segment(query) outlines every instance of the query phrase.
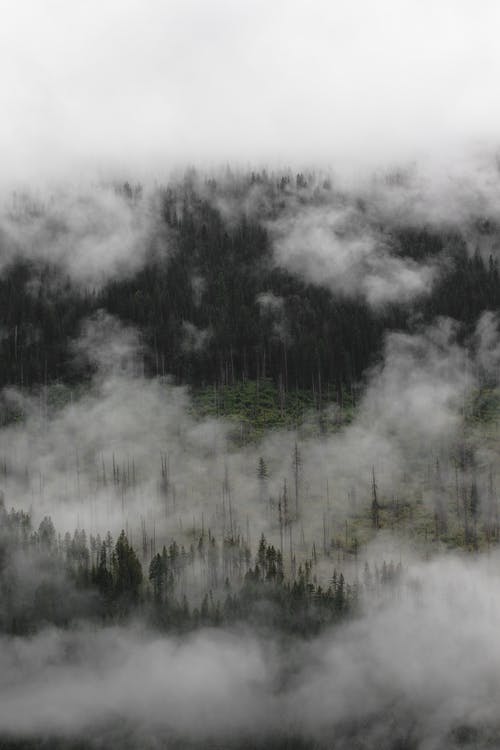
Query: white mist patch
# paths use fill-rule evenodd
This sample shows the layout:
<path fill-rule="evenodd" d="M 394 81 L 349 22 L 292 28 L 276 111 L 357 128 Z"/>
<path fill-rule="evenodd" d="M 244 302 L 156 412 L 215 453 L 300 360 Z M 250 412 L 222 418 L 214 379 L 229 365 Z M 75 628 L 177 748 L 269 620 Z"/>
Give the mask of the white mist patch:
<path fill-rule="evenodd" d="M 181 347 L 184 352 L 189 352 L 198 353 L 202 352 L 210 341 L 213 335 L 211 328 L 200 329 L 191 322 L 185 320 L 182 324 L 182 329 L 183 337 Z"/>
<path fill-rule="evenodd" d="M 76 358 L 88 359 L 90 364 L 97 369 L 98 378 L 115 375 L 140 375 L 142 369 L 141 356 L 143 352 L 143 347 L 137 329 L 123 324 L 115 317 L 99 310 L 95 315 L 84 321 L 79 337 L 73 344 L 73 350 Z"/>
<path fill-rule="evenodd" d="M 166 251 L 168 244 L 165 228 L 160 228 L 154 198 L 142 195 L 142 190 L 130 196 L 112 186 L 64 186 L 43 194 L 15 193 L 5 203 L 0 217 L 2 236 L 0 268 L 17 259 L 31 260 L 56 265 L 75 282 L 97 287 L 112 277 L 130 275 L 143 265 L 149 252 L 161 250 Z"/>
<path fill-rule="evenodd" d="M 323 207 L 301 207 L 297 205 L 294 212 L 272 222 L 269 226 L 274 240 L 275 262 L 311 282 L 327 286 L 335 292 L 349 296 L 363 296 L 371 306 L 389 302 L 403 302 L 430 291 L 435 272 L 430 264 L 418 264 L 409 259 L 405 259 L 391 255 L 384 242 L 354 209 L 342 209 L 331 206 Z"/>
<path fill-rule="evenodd" d="M 470 222 L 479 218 L 499 219 L 500 177 L 498 154 L 494 148 L 469 148 L 456 153 L 452 159 L 424 158 L 393 170 L 383 169 L 358 185 L 354 192 L 364 202 L 365 210 L 371 219 L 390 224 L 429 227 L 445 231 L 451 228 L 466 229 Z"/>
<path fill-rule="evenodd" d="M 397 739 L 430 749 L 456 746 L 454 737 L 463 726 L 476 733 L 476 747 L 486 747 L 500 730 L 497 709 L 500 698 L 500 649 L 497 636 L 500 625 L 500 591 L 497 554 L 488 559 L 441 558 L 432 563 L 411 565 L 397 588 L 389 590 L 381 607 L 367 608 L 364 614 L 309 641 L 297 641 L 269 633 L 264 637 L 246 632 L 205 630 L 183 638 L 155 635 L 137 627 L 111 627 L 96 631 L 83 626 L 71 631 L 47 630 L 29 639 L 2 638 L 0 653 L 0 732 L 21 737 L 75 735 L 85 732 L 96 741 L 111 730 L 134 733 L 138 745 L 148 737 L 169 737 L 201 741 L 251 738 L 262 741 L 274 735 L 294 736 L 335 748 L 386 746 Z"/>
<path fill-rule="evenodd" d="M 89 393 L 46 420 L 36 400 L 25 404 L 25 413 L 29 414 L 25 425 L 4 430 L 0 435 L 2 453 L 9 456 L 13 485 L 6 484 L 7 502 L 32 507 L 36 519 L 47 513 L 70 529 L 78 522 L 93 530 L 117 529 L 132 521 L 136 524 L 140 516 L 173 514 L 174 499 L 170 495 L 168 512 L 159 490 L 161 457 L 168 455 L 171 486 L 177 486 L 177 512 L 190 518 L 190 510 L 200 505 L 202 495 L 221 470 L 215 456 L 217 447 L 224 444 L 224 432 L 215 422 L 205 421 L 204 430 L 188 412 L 188 399 L 185 389 L 171 387 L 163 382 L 109 374 Z M 195 489 L 188 507 L 184 501 L 188 489 Z M 23 475 L 29 477 L 23 491 Z"/>
<path fill-rule="evenodd" d="M 397 435 L 397 439 L 410 448 L 424 440 L 453 438 L 460 423 L 460 411 L 466 394 L 472 383 L 471 364 L 465 351 L 456 342 L 456 335 L 453 322 L 444 318 L 420 334 L 391 333 L 387 336 L 383 364 L 371 373 L 371 378 L 363 398 L 361 422 L 382 433 Z"/>
<path fill-rule="evenodd" d="M 32 639 L 13 639 L 2 652 L 0 731 L 23 735 L 80 732 L 96 725 L 106 725 L 114 717 L 146 732 L 168 732 L 194 738 L 252 730 L 256 719 L 265 722 L 266 712 L 265 703 L 259 699 L 259 693 L 268 692 L 268 672 L 263 651 L 254 639 L 243 640 L 228 633 L 206 633 L 181 640 L 166 638 L 132 629 L 109 628 L 94 632 L 82 628 L 74 632 L 49 630 Z M 30 683 L 31 687 L 22 706 L 22 694 Z M 256 715 L 255 709 L 260 702 L 261 716 Z"/>
<path fill-rule="evenodd" d="M 498 556 L 489 560 L 439 559 L 429 565 L 415 566 L 406 575 L 406 588 L 369 615 L 341 630 L 337 637 L 320 639 L 313 647 L 317 659 L 300 676 L 301 682 L 292 701 L 300 725 L 313 734 L 319 730 L 326 738 L 329 725 L 353 721 L 368 748 L 381 736 L 388 738 L 392 732 L 405 734 L 422 748 L 454 747 L 450 734 L 462 725 L 471 726 L 480 732 L 498 728 L 497 704 L 500 697 L 500 652 L 495 634 L 500 623 Z M 477 746 L 483 747 L 480 736 Z"/>

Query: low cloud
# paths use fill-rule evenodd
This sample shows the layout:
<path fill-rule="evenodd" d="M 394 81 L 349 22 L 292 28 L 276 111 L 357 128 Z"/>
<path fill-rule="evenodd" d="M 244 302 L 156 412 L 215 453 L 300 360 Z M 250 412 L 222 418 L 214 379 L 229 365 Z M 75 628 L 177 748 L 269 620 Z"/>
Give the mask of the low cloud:
<path fill-rule="evenodd" d="M 249 524 L 254 541 L 263 531 L 275 542 L 279 534 L 276 505 L 286 479 L 294 487 L 293 456 L 295 441 L 299 443 L 302 460 L 300 472 L 300 523 L 304 537 L 304 553 L 323 539 L 322 518 L 327 509 L 337 525 L 351 514 L 369 508 L 373 466 L 382 497 L 409 497 L 428 481 L 428 469 L 439 459 L 451 493 L 455 492 L 454 463 L 458 446 L 463 445 L 467 402 L 481 381 L 481 371 L 487 361 L 491 378 L 499 344 L 496 318 L 487 312 L 479 321 L 470 352 L 458 343 L 454 323 L 444 319 L 416 334 L 388 333 L 381 363 L 368 374 L 365 389 L 351 422 L 321 436 L 321 419 L 340 418 L 341 405 L 330 411 L 305 413 L 303 425 L 297 430 L 273 429 L 257 443 L 237 446 L 233 435 L 241 429 L 238 421 L 197 417 L 187 389 L 175 386 L 162 378 L 147 379 L 142 376 L 141 343 L 135 331 L 102 314 L 89 321 L 75 349 L 97 367 L 91 386 L 75 400 L 63 387 L 55 386 L 49 403 L 43 392 L 32 397 L 12 389 L 4 391 L 2 401 L 6 414 L 25 416 L 0 431 L 0 452 L 5 468 L 1 483 L 8 504 L 32 510 L 36 524 L 48 514 L 62 531 L 82 526 L 92 533 L 116 532 L 126 525 L 133 539 L 139 537 L 141 519 L 146 519 L 148 535 L 169 539 L 203 524 L 215 533 L 224 533 L 223 495 L 230 491 L 234 529 L 244 537 Z M 257 464 L 262 455 L 269 469 L 265 499 L 258 485 Z M 268 497 L 274 498 L 274 507 L 267 504 Z M 474 446 L 473 434 L 466 439 Z"/>
<path fill-rule="evenodd" d="M 149 255 L 168 252 L 169 244 L 166 228 L 160 226 L 156 199 L 153 195 L 143 196 L 141 190 L 133 197 L 131 187 L 130 194 L 115 186 L 74 187 L 66 185 L 41 193 L 15 193 L 6 199 L 0 218 L 0 269 L 17 260 L 40 262 L 56 266 L 74 282 L 97 288 L 110 279 L 130 275 L 140 269 Z"/>
<path fill-rule="evenodd" d="M 3 74 L 0 108 L 8 114 L 0 125 L 3 182 L 50 175 L 134 168 L 157 175 L 179 161 L 212 164 L 233 160 L 275 163 L 322 161 L 352 173 L 372 165 L 415 158 L 430 151 L 436 159 L 445 151 L 451 163 L 463 147 L 478 141 L 498 142 L 499 108 L 491 95 L 498 79 L 499 59 L 496 34 L 499 18 L 498 4 L 484 0 L 480 13 L 470 0 L 414 3 L 385 0 L 379 4 L 317 1 L 313 10 L 305 0 L 279 1 L 271 9 L 261 1 L 239 4 L 218 0 L 208 7 L 198 0 L 144 3 L 127 0 L 126 5 L 110 0 L 105 5 L 89 0 L 84 10 L 53 0 L 47 9 L 32 0 L 20 0 L 15 4 L 5 4 L 0 40 L 0 62 Z"/>
<path fill-rule="evenodd" d="M 500 652 L 497 635 L 500 618 L 498 560 L 496 556 L 480 561 L 451 558 L 425 564 L 411 564 L 398 585 L 387 590 L 382 607 L 368 604 L 363 615 L 310 641 L 281 640 L 269 633 L 264 637 L 247 632 L 206 630 L 183 638 L 161 637 L 137 627 L 92 630 L 84 626 L 68 631 L 49 629 L 29 639 L 3 638 L 0 659 L 0 731 L 4 737 L 76 737 L 85 734 L 92 745 L 107 741 L 112 748 L 127 740 L 132 746 L 155 747 L 162 741 L 221 742 L 230 747 L 244 741 L 264 744 L 280 737 L 338 749 L 380 747 L 459 748 L 468 736 L 478 749 L 497 743 L 500 730 L 497 707 L 500 696 Z"/>
<path fill-rule="evenodd" d="M 377 235 L 374 228 L 366 223 L 361 215 L 353 209 L 335 208 L 331 206 L 299 208 L 270 224 L 270 229 L 274 242 L 275 261 L 309 282 L 326 286 L 337 294 L 349 296 L 364 297 L 368 303 L 375 306 L 388 302 L 405 302 L 430 291 L 436 270 L 429 264 L 418 264 L 410 259 L 398 257 L 391 253 L 383 237 Z"/>

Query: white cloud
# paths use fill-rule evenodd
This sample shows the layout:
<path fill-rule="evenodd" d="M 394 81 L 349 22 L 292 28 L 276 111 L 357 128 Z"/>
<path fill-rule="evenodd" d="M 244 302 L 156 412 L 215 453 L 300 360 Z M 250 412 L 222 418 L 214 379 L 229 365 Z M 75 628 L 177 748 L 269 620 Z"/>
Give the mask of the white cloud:
<path fill-rule="evenodd" d="M 165 253 L 170 245 L 166 227 L 160 223 L 156 196 L 136 196 L 136 200 L 128 199 L 111 185 L 104 185 L 75 189 L 68 186 L 42 194 L 35 192 L 13 193 L 0 210 L 1 238 L 0 268 L 17 258 L 46 262 L 57 266 L 75 281 L 96 287 L 113 277 L 126 275 L 134 272 L 143 264 L 148 253 Z"/>
<path fill-rule="evenodd" d="M 378 3 L 316 0 L 228 2 L 138 0 L 64 3 L 60 0 L 2 0 L 0 34 L 1 105 L 0 146 L 4 181 L 104 167 L 124 168 L 130 164 L 157 172 L 177 161 L 271 160 L 275 162 L 316 160 L 359 165 L 415 155 L 431 149 L 436 155 L 477 139 L 497 139 L 500 107 L 494 98 L 500 66 L 496 32 L 500 18 L 500 8 L 495 1 L 447 0 L 441 3 L 386 0 Z"/>
<path fill-rule="evenodd" d="M 388 590 L 381 606 L 369 609 L 360 617 L 308 641 L 289 640 L 267 632 L 264 637 L 246 632 L 204 630 L 181 639 L 154 635 L 139 627 L 77 628 L 67 631 L 49 629 L 31 638 L 0 639 L 0 731 L 15 737 L 82 737 L 97 747 L 107 746 L 159 747 L 170 739 L 228 746 L 242 742 L 264 747 L 275 737 L 297 736 L 317 747 L 332 747 L 333 736 L 336 748 L 411 747 L 454 749 L 463 746 L 457 733 L 462 729 L 474 732 L 475 748 L 498 746 L 498 701 L 500 697 L 500 652 L 497 632 L 500 621 L 498 556 L 476 562 L 452 559 L 411 566 L 397 591 Z"/>
<path fill-rule="evenodd" d="M 334 292 L 351 296 L 362 296 L 371 304 L 376 305 L 386 302 L 404 301 L 429 291 L 435 274 L 433 267 L 429 264 L 420 264 L 391 255 L 382 237 L 377 237 L 374 227 L 369 226 L 361 215 L 351 208 L 329 206 L 304 208 L 300 206 L 293 206 L 292 212 L 269 224 L 270 231 L 273 238 L 276 262 L 312 282 L 330 287 Z"/>

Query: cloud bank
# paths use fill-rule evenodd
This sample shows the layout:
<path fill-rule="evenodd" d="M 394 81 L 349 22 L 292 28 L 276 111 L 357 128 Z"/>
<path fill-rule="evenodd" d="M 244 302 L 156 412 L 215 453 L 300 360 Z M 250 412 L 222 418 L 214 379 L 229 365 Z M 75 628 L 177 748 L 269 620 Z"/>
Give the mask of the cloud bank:
<path fill-rule="evenodd" d="M 166 741 L 222 744 L 231 747 L 245 741 L 264 746 L 273 738 L 295 738 L 316 747 L 351 748 L 394 747 L 436 749 L 461 747 L 471 741 L 476 749 L 496 745 L 500 730 L 497 707 L 500 696 L 500 655 L 497 634 L 500 621 L 498 557 L 468 562 L 455 558 L 410 566 L 397 588 L 388 591 L 383 607 L 371 608 L 354 621 L 310 641 L 278 640 L 268 633 L 264 637 L 239 631 L 203 631 L 182 639 L 159 637 L 138 627 L 91 630 L 83 626 L 70 631 L 47 630 L 30 639 L 3 639 L 0 651 L 0 733 L 16 737 L 87 737 L 91 746 L 156 747 Z"/>
<path fill-rule="evenodd" d="M 47 191 L 12 192 L 6 199 L 0 211 L 0 270 L 10 263 L 20 260 L 45 263 L 56 267 L 78 284 L 96 288 L 113 278 L 128 276 L 139 270 L 149 256 L 167 255 L 172 243 L 165 228 L 159 221 L 158 196 L 142 195 L 142 189 L 134 191 L 128 186 L 129 194 L 124 192 L 123 186 L 108 184 L 78 186 L 67 184 Z"/>
<path fill-rule="evenodd" d="M 483 0 L 480 9 L 470 0 L 431 2 L 329 2 L 319 0 L 312 5 L 303 0 L 235 3 L 223 0 L 206 4 L 198 0 L 142 3 L 134 0 L 69 4 L 56 0 L 41 5 L 34 0 L 3 1 L 0 37 L 1 109 L 6 114 L 0 126 L 0 151 L 3 183 L 98 171 L 136 169 L 157 175 L 178 163 L 250 162 L 322 162 L 353 171 L 378 164 L 418 157 L 429 152 L 452 161 L 464 144 L 497 143 L 500 110 L 494 97 L 500 66 L 496 32 L 500 11 L 495 0 Z"/>

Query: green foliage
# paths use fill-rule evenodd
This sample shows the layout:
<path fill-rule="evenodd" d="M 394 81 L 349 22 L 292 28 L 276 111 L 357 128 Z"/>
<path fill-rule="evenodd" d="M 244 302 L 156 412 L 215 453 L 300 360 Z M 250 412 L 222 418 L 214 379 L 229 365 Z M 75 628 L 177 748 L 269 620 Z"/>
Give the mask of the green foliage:
<path fill-rule="evenodd" d="M 316 432 L 332 431 L 349 422 L 354 414 L 351 396 L 345 392 L 343 398 L 343 409 L 337 408 L 337 394 L 325 394 L 322 408 L 318 410 L 317 398 L 313 392 L 308 390 L 294 390 L 285 394 L 269 379 L 257 381 L 248 380 L 229 385 L 192 390 L 193 411 L 198 417 L 219 416 L 235 422 L 233 437 L 236 443 L 246 442 L 260 438 L 267 430 L 280 428 L 291 429 L 300 426 L 306 429 L 310 428 L 312 418 Z M 327 400 L 328 395 L 332 396 L 332 401 Z"/>
<path fill-rule="evenodd" d="M 500 389 L 496 388 L 482 387 L 482 388 L 473 390 L 466 401 L 464 409 L 466 418 L 469 425 L 475 425 L 496 426 L 500 417 Z"/>

